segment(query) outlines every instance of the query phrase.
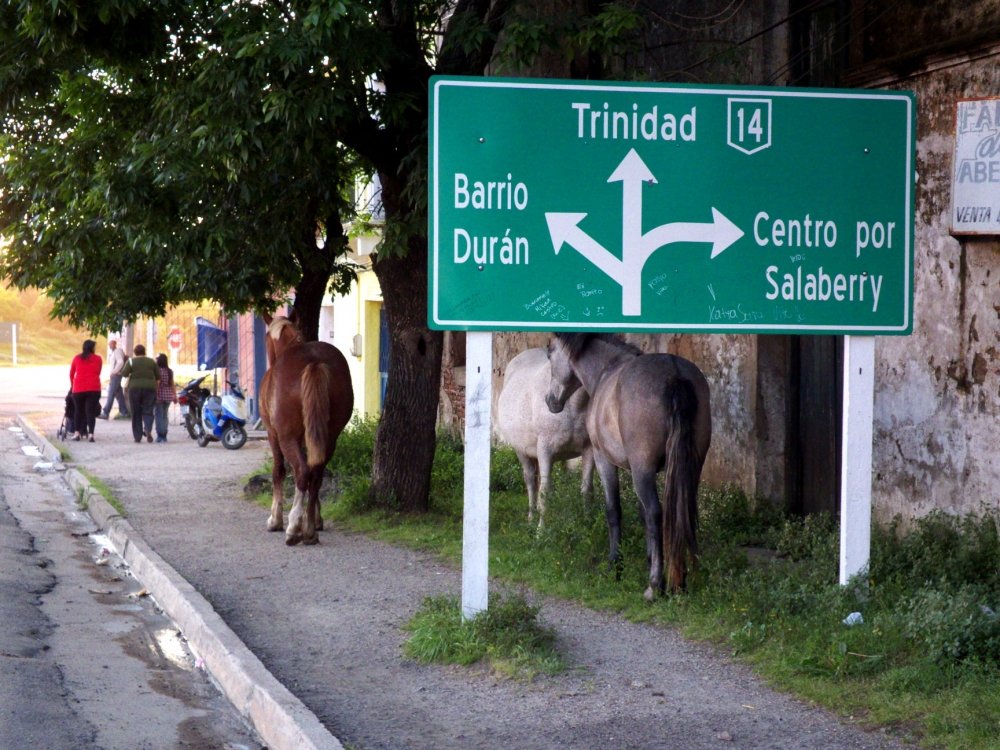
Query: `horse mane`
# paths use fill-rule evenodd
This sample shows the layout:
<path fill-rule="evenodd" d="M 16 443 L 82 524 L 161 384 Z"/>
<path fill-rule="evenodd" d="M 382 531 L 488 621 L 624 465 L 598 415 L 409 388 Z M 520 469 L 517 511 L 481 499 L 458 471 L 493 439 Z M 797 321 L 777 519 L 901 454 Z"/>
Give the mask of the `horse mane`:
<path fill-rule="evenodd" d="M 555 335 L 565 346 L 571 358 L 576 359 L 583 353 L 591 341 L 597 340 L 605 342 L 622 351 L 636 355 L 642 355 L 641 349 L 625 341 L 620 334 L 585 332 L 559 332 Z"/>
<path fill-rule="evenodd" d="M 303 342 L 303 337 L 295 323 L 286 317 L 282 316 L 278 316 L 268 325 L 267 332 L 270 337 L 276 341 L 280 340 L 286 328 L 290 329 L 295 341 Z"/>

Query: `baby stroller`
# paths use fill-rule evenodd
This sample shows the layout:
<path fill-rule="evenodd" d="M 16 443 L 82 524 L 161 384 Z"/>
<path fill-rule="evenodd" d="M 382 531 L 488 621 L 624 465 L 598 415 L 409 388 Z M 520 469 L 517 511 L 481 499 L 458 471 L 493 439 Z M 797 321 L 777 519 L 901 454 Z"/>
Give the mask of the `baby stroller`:
<path fill-rule="evenodd" d="M 75 418 L 75 402 L 73 398 L 72 390 L 70 390 L 65 399 L 64 415 L 57 434 L 59 439 L 65 441 L 68 436 L 76 433 Z"/>

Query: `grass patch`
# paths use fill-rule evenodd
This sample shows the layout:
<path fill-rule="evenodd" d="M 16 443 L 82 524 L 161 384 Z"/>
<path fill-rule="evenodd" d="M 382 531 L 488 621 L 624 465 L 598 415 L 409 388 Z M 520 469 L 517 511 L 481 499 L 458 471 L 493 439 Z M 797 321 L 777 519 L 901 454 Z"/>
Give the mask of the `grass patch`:
<path fill-rule="evenodd" d="M 420 662 L 452 663 L 467 666 L 481 662 L 487 663 L 492 672 L 506 677 L 529 679 L 540 673 L 552 675 L 565 669 L 565 663 L 555 649 L 555 632 L 538 622 L 538 608 L 531 606 L 522 595 L 512 595 L 505 598 L 492 594 L 487 611 L 463 621 L 459 599 L 447 596 L 427 598 L 421 608 L 404 628 L 412 634 L 403 647 L 405 656 Z"/>
<path fill-rule="evenodd" d="M 116 511 L 123 518 L 127 517 L 127 514 L 122 503 L 114 494 L 110 487 L 101 479 L 80 468 L 79 470 L 88 480 L 93 488 L 99 492 Z"/>

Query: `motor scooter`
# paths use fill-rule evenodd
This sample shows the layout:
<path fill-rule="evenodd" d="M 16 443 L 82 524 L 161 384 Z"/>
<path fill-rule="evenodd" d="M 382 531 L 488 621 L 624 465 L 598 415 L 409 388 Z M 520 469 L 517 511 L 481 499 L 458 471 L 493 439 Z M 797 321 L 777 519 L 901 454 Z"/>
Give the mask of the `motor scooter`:
<path fill-rule="evenodd" d="M 242 447 L 247 439 L 247 434 L 244 426 L 246 422 L 246 400 L 238 384 L 233 381 L 227 381 L 231 391 L 221 397 L 209 396 L 202 405 L 202 420 L 198 443 L 199 447 L 206 447 L 211 441 L 221 441 L 224 447 L 231 450 L 236 450 Z"/>
<path fill-rule="evenodd" d="M 178 401 L 182 418 L 187 431 L 191 439 L 197 440 L 203 431 L 202 424 L 202 406 L 211 395 L 211 391 L 200 384 L 209 376 L 205 375 L 199 378 L 192 380 L 178 392 Z"/>

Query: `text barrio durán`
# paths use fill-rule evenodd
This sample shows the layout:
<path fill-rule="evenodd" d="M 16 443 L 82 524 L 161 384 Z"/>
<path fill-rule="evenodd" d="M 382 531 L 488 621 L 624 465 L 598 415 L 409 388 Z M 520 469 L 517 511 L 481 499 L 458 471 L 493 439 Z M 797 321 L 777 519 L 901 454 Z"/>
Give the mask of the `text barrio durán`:
<path fill-rule="evenodd" d="M 512 175 L 508 173 L 505 180 L 488 181 L 471 181 L 465 173 L 456 173 L 454 183 L 454 205 L 456 209 L 522 211 L 528 206 L 528 187 L 522 182 L 514 183 Z M 502 235 L 484 236 L 472 235 L 463 228 L 454 228 L 454 262 L 459 265 L 472 259 L 475 264 L 482 266 L 498 263 L 508 265 L 529 264 L 529 243 L 526 237 L 511 236 L 511 228 Z"/>

